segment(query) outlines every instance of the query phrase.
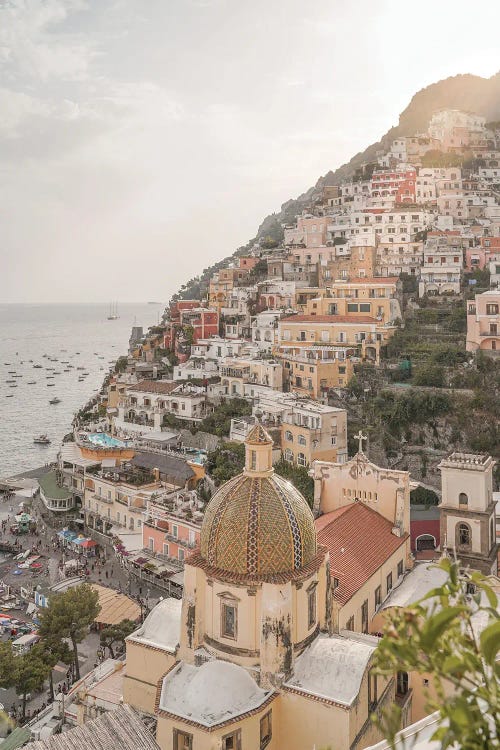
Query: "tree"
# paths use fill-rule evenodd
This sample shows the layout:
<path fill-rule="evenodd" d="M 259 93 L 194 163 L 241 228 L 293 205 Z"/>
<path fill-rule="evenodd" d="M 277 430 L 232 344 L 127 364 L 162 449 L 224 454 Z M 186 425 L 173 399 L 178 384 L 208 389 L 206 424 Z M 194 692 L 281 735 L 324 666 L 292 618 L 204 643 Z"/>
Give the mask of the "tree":
<path fill-rule="evenodd" d="M 497 597 L 485 577 L 478 572 L 462 574 L 458 563 L 445 558 L 439 565 L 448 575 L 443 585 L 431 591 L 415 605 L 392 612 L 376 653 L 376 666 L 381 674 L 391 674 L 401 671 L 432 675 L 433 693 L 428 692 L 426 710 L 440 713 L 440 726 L 431 738 L 441 743 L 442 750 L 456 746 L 464 750 L 484 750 L 497 747 L 500 736 L 500 665 L 497 659 L 500 648 L 500 617 Z M 381 724 L 393 747 L 401 711 L 396 705 L 385 715 Z M 477 593 L 470 595 L 471 586 L 475 587 Z M 484 623 L 480 631 L 477 623 Z"/>
<path fill-rule="evenodd" d="M 275 473 L 288 480 L 299 490 L 306 500 L 311 508 L 314 501 L 314 480 L 309 475 L 308 468 L 292 464 L 282 458 L 279 462 L 274 465 Z"/>
<path fill-rule="evenodd" d="M 238 474 L 243 470 L 245 461 L 245 447 L 244 443 L 228 442 L 220 446 L 208 455 L 205 468 L 208 473 L 213 479 L 217 487 Z"/>
<path fill-rule="evenodd" d="M 125 648 L 125 638 L 132 633 L 138 626 L 132 620 L 124 619 L 120 623 L 103 628 L 100 635 L 100 643 L 103 648 L 108 648 L 111 658 L 115 658 L 115 654 L 114 650 L 116 646 L 121 645 Z"/>
<path fill-rule="evenodd" d="M 68 642 L 57 637 L 49 637 L 43 639 L 37 644 L 40 648 L 41 655 L 50 670 L 49 675 L 49 685 L 50 697 L 53 702 L 54 699 L 53 669 L 59 661 L 69 665 L 73 658 L 73 653 L 68 644 Z"/>
<path fill-rule="evenodd" d="M 88 584 L 82 584 L 59 594 L 51 595 L 48 608 L 41 610 L 39 634 L 49 640 L 69 638 L 72 645 L 76 679 L 80 679 L 80 674 L 78 658 L 78 645 L 84 638 L 88 631 L 89 626 L 93 623 L 101 608 L 98 602 L 98 593 Z"/>
<path fill-rule="evenodd" d="M 14 654 L 11 641 L 0 643 L 0 686 L 5 689 L 14 687 L 17 693 L 22 699 L 22 717 L 25 718 L 27 695 L 32 692 L 41 690 L 45 681 L 51 670 L 43 656 L 43 647 L 38 643 L 25 653 L 18 655 Z"/>
<path fill-rule="evenodd" d="M 414 378 L 414 383 L 419 386 L 444 387 L 445 383 L 445 371 L 443 367 L 439 365 L 428 365 L 427 367 L 419 369 Z"/>

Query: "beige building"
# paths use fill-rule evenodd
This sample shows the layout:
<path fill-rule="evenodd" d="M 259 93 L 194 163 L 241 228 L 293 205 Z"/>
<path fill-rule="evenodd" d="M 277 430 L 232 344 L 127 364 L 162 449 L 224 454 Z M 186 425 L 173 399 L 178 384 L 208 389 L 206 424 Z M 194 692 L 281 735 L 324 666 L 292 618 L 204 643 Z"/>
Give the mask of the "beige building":
<path fill-rule="evenodd" d="M 348 314 L 349 315 L 294 315 L 283 318 L 279 321 L 278 331 L 279 347 L 288 346 L 293 342 L 294 346 L 306 347 L 316 344 L 325 345 L 325 344 L 357 347 L 362 357 L 378 362 L 380 358 L 380 348 L 394 333 L 395 327 L 381 322 L 372 316 Z"/>
<path fill-rule="evenodd" d="M 283 368 L 281 362 L 270 359 L 255 359 L 239 357 L 237 359 L 227 358 L 220 365 L 221 384 L 223 395 L 245 397 L 245 384 L 252 384 L 266 386 L 274 390 L 282 390 L 283 382 Z"/>
<path fill-rule="evenodd" d="M 476 351 L 480 350 L 492 356 L 497 356 L 500 351 L 500 290 L 491 290 L 475 296 L 474 302 L 469 300 L 467 310 L 467 330 L 466 347 L 467 351 Z"/>
<path fill-rule="evenodd" d="M 341 462 L 347 458 L 347 414 L 346 410 L 333 407 L 310 400 L 297 402 L 283 419 L 281 429 L 281 443 L 283 456 L 285 460 L 300 466 L 310 466 L 314 460 L 328 460 Z"/>
<path fill-rule="evenodd" d="M 303 346 L 299 345 L 280 346 L 276 350 L 276 355 L 283 364 L 284 382 L 290 391 L 298 395 L 314 399 L 324 398 L 330 389 L 345 388 L 354 373 L 354 368 L 351 357 L 356 355 L 357 349 L 353 347 L 349 348 L 338 346 L 319 345 Z"/>
<path fill-rule="evenodd" d="M 333 633 L 328 549 L 319 545 L 313 516 L 305 501 L 292 484 L 274 474 L 272 467 L 272 440 L 258 423 L 247 436 L 245 470 L 221 487 L 209 503 L 202 525 L 200 547 L 186 561 L 182 605 L 163 601 L 127 641 L 127 663 L 123 697 L 126 702 L 157 717 L 157 742 L 162 750 L 241 750 L 258 748 L 302 750 L 331 746 L 338 750 L 358 750 L 382 738 L 369 716 L 395 700 L 395 680 L 377 675 L 370 669 L 378 640 L 368 635 L 345 632 Z"/>
<path fill-rule="evenodd" d="M 439 506 L 441 513 L 440 521 L 441 525 L 440 534 L 443 547 L 453 552 L 464 565 L 488 575 L 497 573 L 498 546 L 496 538 L 496 502 L 493 496 L 493 469 L 496 462 L 489 456 L 475 454 L 453 453 L 440 463 L 442 482 L 442 499 Z"/>
<path fill-rule="evenodd" d="M 349 282 L 339 281 L 334 282 L 316 298 L 310 299 L 306 305 L 305 314 L 314 315 L 332 315 L 373 316 L 378 322 L 391 323 L 402 317 L 399 297 L 401 285 L 397 277 L 385 278 L 355 279 Z"/>
<path fill-rule="evenodd" d="M 315 461 L 312 470 L 315 486 L 314 512 L 318 516 L 316 526 L 320 543 L 330 550 L 330 573 L 333 584 L 332 612 L 333 628 L 340 630 L 344 629 L 360 632 L 370 632 L 370 622 L 390 592 L 411 565 L 410 530 L 410 492 L 409 473 L 382 468 L 375 465 L 360 451 L 355 457 L 344 463 Z"/>

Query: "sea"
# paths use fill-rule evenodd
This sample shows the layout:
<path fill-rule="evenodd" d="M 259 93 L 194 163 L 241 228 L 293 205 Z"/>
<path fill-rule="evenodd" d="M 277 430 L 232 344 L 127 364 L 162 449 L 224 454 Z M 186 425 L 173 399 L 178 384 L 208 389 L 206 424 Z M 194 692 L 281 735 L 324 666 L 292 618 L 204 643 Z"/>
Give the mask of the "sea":
<path fill-rule="evenodd" d="M 70 431 L 74 414 L 99 390 L 104 378 L 118 357 L 127 353 L 129 336 L 133 325 L 142 325 L 145 330 L 159 321 L 165 305 L 153 303 L 135 304 L 117 303 L 118 320 L 107 320 L 111 308 L 104 304 L 0 304 L 0 479 L 37 468 L 55 459 L 63 437 Z M 34 436 L 46 433 L 52 442 L 47 447 L 33 443 Z M 48 403 L 54 396 L 61 400 L 56 406 Z M 43 368 L 34 368 L 38 363 Z"/>

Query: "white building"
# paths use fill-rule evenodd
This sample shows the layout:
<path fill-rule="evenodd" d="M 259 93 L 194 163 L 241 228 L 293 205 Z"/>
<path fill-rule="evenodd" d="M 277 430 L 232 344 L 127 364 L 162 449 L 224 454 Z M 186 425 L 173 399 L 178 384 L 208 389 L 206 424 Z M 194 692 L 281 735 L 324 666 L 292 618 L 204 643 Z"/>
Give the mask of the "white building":
<path fill-rule="evenodd" d="M 253 344 L 261 351 L 271 351 L 277 340 L 277 335 L 278 321 L 280 317 L 280 313 L 275 311 L 264 311 L 257 314 L 252 320 L 251 326 L 252 340 Z"/>

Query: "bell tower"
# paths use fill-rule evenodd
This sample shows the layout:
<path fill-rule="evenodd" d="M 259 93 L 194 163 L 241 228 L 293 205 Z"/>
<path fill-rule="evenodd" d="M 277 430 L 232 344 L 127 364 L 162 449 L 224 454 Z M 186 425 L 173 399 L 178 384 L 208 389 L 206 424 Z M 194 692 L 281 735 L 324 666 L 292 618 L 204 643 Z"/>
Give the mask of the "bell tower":
<path fill-rule="evenodd" d="M 487 575 L 497 573 L 498 545 L 496 541 L 496 525 L 495 502 L 493 498 L 493 470 L 495 463 L 491 456 L 460 453 L 453 453 L 440 463 L 442 482 L 442 500 L 440 506 L 441 543 L 460 560 L 464 567 L 478 570 Z"/>

